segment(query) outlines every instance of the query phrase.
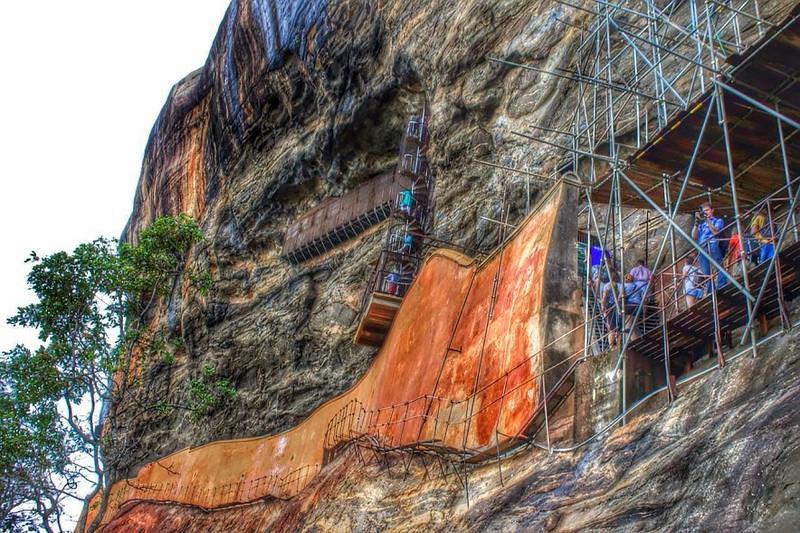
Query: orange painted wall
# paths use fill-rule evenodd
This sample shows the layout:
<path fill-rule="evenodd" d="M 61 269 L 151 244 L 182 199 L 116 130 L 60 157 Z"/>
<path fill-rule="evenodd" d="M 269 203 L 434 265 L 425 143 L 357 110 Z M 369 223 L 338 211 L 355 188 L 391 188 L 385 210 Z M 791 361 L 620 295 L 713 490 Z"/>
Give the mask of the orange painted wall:
<path fill-rule="evenodd" d="M 325 450 L 361 434 L 368 434 L 378 443 L 394 446 L 422 441 L 438 441 L 450 447 L 477 449 L 493 444 L 498 434 L 515 435 L 536 408 L 541 394 L 536 376 L 541 370 L 544 333 L 542 288 L 549 271 L 547 257 L 563 203 L 564 185 L 556 185 L 500 249 L 478 267 L 471 259 L 446 249 L 431 253 L 405 298 L 385 342 L 367 373 L 351 390 L 321 406 L 296 428 L 278 435 L 210 443 L 200 447 L 184 449 L 143 467 L 135 478 L 117 483 L 112 489 L 106 521 L 118 506 L 131 499 L 165 500 L 212 507 L 255 500 L 264 496 L 291 497 L 304 487 L 325 461 Z M 572 243 L 574 234 L 560 240 Z M 97 512 L 89 505 L 90 519 Z"/>

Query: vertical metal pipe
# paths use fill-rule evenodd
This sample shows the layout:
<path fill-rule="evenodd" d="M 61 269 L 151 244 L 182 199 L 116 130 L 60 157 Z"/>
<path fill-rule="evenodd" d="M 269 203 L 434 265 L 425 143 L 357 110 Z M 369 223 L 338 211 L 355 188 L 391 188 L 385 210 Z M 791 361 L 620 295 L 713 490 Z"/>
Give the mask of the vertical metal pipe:
<path fill-rule="evenodd" d="M 730 20 L 732 23 L 733 33 L 733 37 L 736 47 L 736 51 L 737 53 L 741 52 L 742 47 L 741 34 L 739 24 L 738 16 L 735 10 L 729 13 Z M 724 25 L 727 26 L 727 23 Z"/>
<path fill-rule="evenodd" d="M 625 331 L 627 321 L 625 301 L 624 279 L 622 277 L 625 268 L 624 235 L 620 181 L 615 169 L 612 174 L 613 200 L 615 210 L 617 231 L 615 237 L 618 232 L 619 262 L 621 294 L 616 295 L 615 301 L 617 306 L 617 316 L 621 317 L 618 325 L 621 330 L 618 334 L 619 356 L 622 360 L 622 378 L 620 382 L 622 398 L 621 413 L 625 412 L 627 408 L 626 365 L 626 357 L 625 353 L 626 341 L 631 335 Z M 616 131 L 614 101 L 614 96 L 612 90 L 606 89 L 607 107 L 607 128 L 609 156 L 612 160 L 617 160 Z M 606 76 L 610 85 L 613 81 L 612 73 L 613 65 L 611 46 L 611 20 L 608 8 L 606 8 L 606 57 L 608 62 Z M 623 415 L 622 424 L 627 422 Z"/>
<path fill-rule="evenodd" d="M 544 419 L 548 452 L 552 454 L 552 450 L 551 437 L 549 427 L 549 421 L 547 403 L 547 396 L 545 380 L 545 374 L 543 370 L 540 375 L 541 379 L 542 397 L 543 407 Z M 542 356 L 542 361 L 544 360 Z"/>
<path fill-rule="evenodd" d="M 701 39 L 697 37 L 699 35 L 699 23 L 696 0 L 691 0 L 690 5 L 691 29 L 693 30 L 695 37 L 696 56 L 698 62 L 702 62 L 703 59 L 702 54 L 702 46 Z M 704 72 L 700 69 L 699 75 L 700 83 L 700 89 L 701 93 L 705 92 L 705 79 Z"/>
<path fill-rule="evenodd" d="M 786 306 L 783 288 L 783 283 L 780 264 L 780 260 L 774 234 L 773 232 L 772 236 L 774 257 L 772 263 L 774 267 L 776 282 L 777 301 L 780 315 L 782 328 L 784 331 L 790 328 L 790 321 L 786 310 Z M 767 222 L 771 228 L 774 227 L 772 209 L 769 201 L 767 201 Z"/>
<path fill-rule="evenodd" d="M 675 238 L 674 236 L 674 232 L 671 226 L 668 226 L 666 231 L 670 244 L 670 261 L 673 281 L 677 279 L 676 264 L 677 259 Z M 674 213 L 672 209 L 671 195 L 671 191 L 669 187 L 669 178 L 666 174 L 662 176 L 662 182 L 664 193 L 664 199 L 666 211 L 674 216 Z M 675 306 L 675 310 L 678 310 L 676 299 Z"/>
<path fill-rule="evenodd" d="M 665 380 L 667 385 L 668 399 L 668 403 L 672 403 L 674 399 L 672 387 L 670 386 L 671 382 L 671 363 L 670 359 L 671 355 L 670 351 L 669 334 L 666 311 L 667 309 L 666 294 L 663 289 L 664 285 L 664 275 L 662 271 L 661 278 L 662 296 L 659 304 L 660 306 L 662 329 L 662 345 L 664 353 L 664 360 Z"/>
<path fill-rule="evenodd" d="M 646 211 L 645 230 L 645 239 L 644 260 L 646 265 L 649 265 L 649 256 L 650 224 L 650 211 L 648 210 Z"/>
<path fill-rule="evenodd" d="M 617 266 L 620 271 L 620 282 L 625 268 L 624 247 L 624 232 L 619 178 L 614 170 L 612 178 L 614 213 L 616 217 L 616 230 L 614 234 L 615 244 L 615 251 L 619 248 L 619 262 Z M 620 283 L 621 293 L 615 296 L 615 304 L 617 308 L 617 316 L 621 317 L 619 321 L 621 325 L 617 341 L 620 347 L 619 356 L 623 359 L 622 394 L 622 412 L 626 411 L 625 361 L 624 344 L 625 334 L 625 325 L 627 321 L 624 289 L 624 283 Z M 607 106 L 606 113 L 609 157 L 613 160 L 617 160 L 616 131 L 614 101 L 614 94 L 610 89 L 606 89 L 606 98 Z M 605 38 L 606 78 L 610 86 L 613 82 L 613 57 L 611 49 L 611 28 L 612 22 L 609 9 L 606 8 Z M 621 423 L 625 424 L 624 416 Z"/>
<path fill-rule="evenodd" d="M 592 330 L 593 320 L 590 325 L 590 299 L 591 293 L 594 289 L 591 271 L 591 234 L 589 230 L 589 225 L 587 220 L 586 255 L 585 259 L 586 271 L 586 277 L 584 285 L 585 292 L 584 297 L 584 332 L 583 355 L 584 358 L 588 356 L 588 349 L 590 342 Z M 590 209 L 588 210 L 587 217 L 593 217 L 594 214 L 590 203 Z M 598 280 L 599 278 L 599 266 L 598 268 Z"/>
<path fill-rule="evenodd" d="M 623 225 L 620 186 L 619 178 L 616 171 L 614 171 L 614 178 L 616 197 L 615 202 L 620 245 L 619 243 L 620 251 L 619 255 L 620 261 L 618 267 L 620 270 L 620 286 L 622 289 L 617 299 L 618 305 L 618 314 L 621 318 L 619 321 L 621 330 L 619 335 L 620 339 L 618 340 L 620 348 L 619 355 L 622 359 L 622 378 L 620 381 L 621 385 L 622 403 L 622 412 L 624 413 L 627 408 L 627 375 L 626 352 L 627 342 L 630 337 L 630 332 L 626 332 L 625 327 L 627 323 L 627 311 L 624 303 L 625 299 L 625 286 L 623 277 L 625 268 L 624 255 Z M 622 422 L 622 426 L 626 424 L 626 419 L 623 415 Z"/>
<path fill-rule="evenodd" d="M 757 30 L 760 37 L 764 35 L 762 17 L 761 19 L 760 13 L 759 4 L 757 0 L 753 0 L 754 10 L 755 16 L 757 20 Z"/>
<path fill-rule="evenodd" d="M 784 174 L 787 185 L 787 191 L 789 198 L 792 198 L 793 194 L 791 183 L 791 177 L 788 162 L 785 139 L 782 123 L 781 119 L 776 119 L 780 144 Z M 793 235 L 796 243 L 800 239 L 800 235 L 798 231 L 795 211 L 791 209 L 790 214 L 792 225 Z M 776 111 L 780 111 L 777 102 L 776 104 Z"/>
<path fill-rule="evenodd" d="M 716 349 L 719 366 L 721 369 L 725 364 L 724 354 L 722 348 L 719 314 L 718 299 L 715 275 L 712 273 L 709 283 L 711 283 L 712 309 L 712 319 L 714 327 L 714 337 L 713 342 Z"/>
<path fill-rule="evenodd" d="M 706 31 L 708 32 L 706 38 L 709 49 L 709 58 L 711 62 L 711 67 L 714 72 L 718 71 L 717 50 L 715 49 L 716 35 L 716 31 L 713 23 L 713 19 L 711 11 L 712 7 L 710 3 L 706 1 L 705 6 L 706 24 L 707 26 Z M 723 49 L 722 53 L 723 57 L 727 54 Z"/>
<path fill-rule="evenodd" d="M 634 102 L 635 106 L 635 122 L 636 146 L 637 150 L 643 146 L 642 140 L 641 123 L 640 114 L 641 116 L 640 99 L 638 92 L 636 93 Z M 636 86 L 638 87 L 639 74 L 638 69 L 638 58 L 636 54 L 633 54 L 633 74 Z"/>
<path fill-rule="evenodd" d="M 737 232 L 741 240 L 743 233 L 742 229 L 734 167 L 733 157 L 730 142 L 730 133 L 728 128 L 725 101 L 725 94 L 720 86 L 716 85 L 714 90 L 715 96 L 719 103 L 720 116 L 718 117 L 723 131 L 723 141 L 725 149 L 727 166 L 731 188 L 731 196 L 736 224 Z M 741 257 L 742 277 L 743 285 L 749 294 L 750 288 L 747 264 L 744 257 Z M 756 355 L 757 341 L 755 330 L 751 329 L 750 335 L 752 348 L 754 356 Z M 745 299 L 747 309 L 748 317 L 752 316 L 755 310 L 750 299 Z"/>
<path fill-rule="evenodd" d="M 661 65 L 660 51 L 654 45 L 652 48 L 652 63 L 656 68 L 653 69 L 653 83 L 655 94 L 658 99 L 655 105 L 657 116 L 657 126 L 659 130 L 667 124 L 667 119 L 663 81 L 663 71 Z M 658 30 L 656 24 L 656 19 L 653 12 L 653 3 L 648 0 L 647 5 L 648 19 L 646 24 L 648 40 L 653 43 L 658 37 Z"/>
<path fill-rule="evenodd" d="M 526 217 L 530 212 L 530 176 L 526 175 L 526 207 L 525 211 Z"/>

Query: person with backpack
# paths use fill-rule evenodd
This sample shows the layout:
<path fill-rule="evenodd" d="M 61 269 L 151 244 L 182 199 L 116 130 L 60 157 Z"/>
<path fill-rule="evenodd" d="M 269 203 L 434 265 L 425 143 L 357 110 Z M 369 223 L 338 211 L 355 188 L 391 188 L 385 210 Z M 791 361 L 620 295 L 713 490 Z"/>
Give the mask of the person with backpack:
<path fill-rule="evenodd" d="M 764 207 L 760 207 L 751 221 L 750 228 L 751 235 L 755 238 L 758 244 L 759 253 L 757 263 L 760 264 L 770 259 L 774 256 L 774 235 L 775 233 L 773 224 L 769 217 L 765 211 Z"/>
<path fill-rule="evenodd" d="M 623 288 L 626 317 L 625 331 L 632 331 L 630 338 L 634 340 L 638 338 L 638 334 L 634 320 L 639 306 L 642 305 L 644 289 L 647 287 L 647 282 L 641 285 L 636 283 L 633 275 L 629 273 L 625 276 Z"/>
<path fill-rule="evenodd" d="M 398 284 L 400 280 L 400 275 L 398 271 L 397 267 L 393 267 L 391 271 L 385 276 L 384 281 L 384 292 L 393 295 L 398 295 Z"/>
<path fill-rule="evenodd" d="M 400 212 L 410 216 L 412 208 L 413 200 L 413 193 L 409 190 L 402 190 L 399 195 L 399 208 Z"/>
<path fill-rule="evenodd" d="M 702 298 L 703 292 L 701 279 L 701 271 L 696 262 L 696 256 L 693 252 L 686 256 L 684 265 L 682 269 L 681 279 L 683 283 L 683 291 L 687 308 L 691 308 L 695 304 L 698 299 Z"/>
<path fill-rule="evenodd" d="M 725 261 L 723 265 L 733 276 L 738 277 L 742 276 L 742 258 L 747 264 L 748 260 L 748 256 L 742 250 L 742 240 L 736 228 L 734 227 L 730 238 L 728 251 L 725 257 Z"/>
<path fill-rule="evenodd" d="M 692 232 L 692 236 L 698 243 L 717 263 L 721 264 L 724 256 L 719 240 L 723 235 L 724 222 L 722 218 L 714 216 L 714 211 L 710 203 L 706 202 L 701 205 L 699 210 L 695 217 L 695 224 Z M 706 294 L 710 294 L 714 287 L 711 275 L 712 271 L 710 262 L 705 255 L 699 254 L 697 260 L 703 275 L 708 278 Z M 721 287 L 726 283 L 727 279 L 722 273 L 718 273 L 716 287 Z"/>

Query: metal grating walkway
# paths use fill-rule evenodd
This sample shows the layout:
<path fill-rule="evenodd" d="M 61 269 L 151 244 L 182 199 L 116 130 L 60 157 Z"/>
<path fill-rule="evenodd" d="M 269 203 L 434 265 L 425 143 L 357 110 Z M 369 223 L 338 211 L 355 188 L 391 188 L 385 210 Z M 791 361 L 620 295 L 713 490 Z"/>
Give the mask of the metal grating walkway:
<path fill-rule="evenodd" d="M 714 327 L 712 298 L 709 296 L 696 303 L 693 307 L 667 319 L 666 327 L 671 358 L 704 346 L 715 336 Z M 722 334 L 747 324 L 748 318 L 744 296 L 732 284 L 728 284 L 717 290 L 719 319 Z M 785 299 L 789 301 L 800 294 L 800 242 L 789 245 L 779 252 L 782 286 Z M 662 328 L 656 328 L 630 343 L 628 348 L 645 357 L 660 360 L 664 358 L 664 333 Z M 771 281 L 767 284 L 762 301 L 756 313 L 771 319 L 780 315 L 778 288 L 773 271 Z M 757 289 L 761 284 L 767 271 L 767 264 L 763 263 L 749 271 L 750 286 Z"/>

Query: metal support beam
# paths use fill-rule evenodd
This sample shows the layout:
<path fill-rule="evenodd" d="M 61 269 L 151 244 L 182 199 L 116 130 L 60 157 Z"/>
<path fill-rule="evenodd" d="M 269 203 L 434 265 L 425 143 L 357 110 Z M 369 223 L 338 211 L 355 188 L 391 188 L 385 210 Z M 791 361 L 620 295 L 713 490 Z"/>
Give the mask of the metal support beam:
<path fill-rule="evenodd" d="M 697 251 L 709 260 L 710 264 L 715 267 L 718 271 L 725 274 L 733 285 L 750 301 L 755 301 L 755 298 L 741 284 L 737 282 L 725 268 L 721 265 L 673 220 L 638 187 L 635 182 L 628 177 L 621 169 L 616 170 L 622 176 L 628 185 L 632 188 L 682 237 Z"/>
<path fill-rule="evenodd" d="M 796 129 L 800 129 L 800 123 L 795 121 L 774 109 L 767 106 L 725 83 L 717 79 L 712 79 L 712 82 L 719 87 L 745 101 L 767 114 L 775 118 Z"/>

